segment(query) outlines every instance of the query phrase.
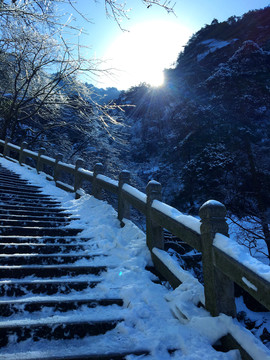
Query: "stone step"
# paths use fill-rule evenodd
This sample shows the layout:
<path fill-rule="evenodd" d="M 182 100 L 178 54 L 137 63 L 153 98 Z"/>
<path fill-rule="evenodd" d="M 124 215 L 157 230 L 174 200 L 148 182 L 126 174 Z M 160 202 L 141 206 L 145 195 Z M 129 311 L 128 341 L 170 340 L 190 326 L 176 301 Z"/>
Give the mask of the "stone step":
<path fill-rule="evenodd" d="M 34 341 L 38 341 L 41 339 L 55 340 L 64 339 L 83 338 L 87 336 L 95 336 L 106 333 L 106 332 L 115 328 L 117 324 L 123 321 L 123 319 L 119 317 L 113 318 L 102 318 L 98 320 L 87 316 L 83 319 L 71 319 L 68 317 L 60 316 L 55 319 L 51 318 L 43 318 L 39 320 L 30 320 L 10 321 L 0 322 L 0 347 L 9 346 L 31 338 Z"/>
<path fill-rule="evenodd" d="M 42 191 L 40 186 L 31 184 L 31 182 L 27 180 L 20 178 L 16 179 L 12 178 L 4 177 L 0 175 L 1 180 L 1 184 L 3 184 L 3 186 L 7 186 L 10 187 L 10 185 L 8 184 L 12 183 L 12 185 L 15 183 L 20 186 L 32 188 L 34 190 Z M 16 192 L 16 187 L 14 189 Z"/>
<path fill-rule="evenodd" d="M 88 266 L 64 265 L 40 265 L 8 266 L 0 266 L 0 279 L 10 279 L 15 278 L 20 279 L 31 276 L 34 276 L 42 278 L 52 278 L 66 276 L 74 276 L 84 274 L 90 274 L 99 275 L 103 272 L 107 270 L 107 266 Z"/>
<path fill-rule="evenodd" d="M 20 235 L 25 236 L 74 236 L 81 232 L 83 230 L 79 229 L 66 228 L 40 227 L 33 227 L 5 226 L 1 226 L 0 229 L 0 237 L 3 236 L 13 235 L 20 236 Z"/>
<path fill-rule="evenodd" d="M 13 174 L 17 176 L 21 176 L 19 175 L 13 171 L 8 169 L 4 166 L 0 165 L 0 172 L 3 173 L 1 172 L 6 173 Z"/>
<path fill-rule="evenodd" d="M 27 182 L 27 180 L 21 178 L 21 176 L 17 174 L 13 173 L 0 171 L 0 180 L 12 180 L 18 182 L 22 181 Z"/>
<path fill-rule="evenodd" d="M 150 354 L 150 351 L 145 349 L 132 349 L 132 346 L 129 346 L 130 350 L 123 351 L 122 343 L 114 343 L 114 351 L 111 349 L 101 348 L 100 346 L 96 346 L 98 350 L 94 349 L 89 350 L 85 349 L 85 344 L 80 348 L 79 346 L 71 352 L 74 355 L 66 355 L 66 348 L 59 347 L 53 350 L 53 354 L 48 354 L 48 349 L 44 352 L 38 352 L 38 359 L 36 356 L 36 352 L 29 351 L 26 353 L 20 355 L 20 353 L 12 354 L 6 354 L 2 352 L 3 356 L 1 360 L 62 360 L 127 360 L 127 358 L 134 360 L 143 360 L 146 356 Z M 124 346 L 125 349 L 127 346 Z M 101 352 L 103 349 L 103 353 Z"/>
<path fill-rule="evenodd" d="M 10 244 L 8 243 L 19 244 L 29 242 L 39 244 L 45 244 L 50 243 L 48 244 L 63 245 L 78 242 L 87 242 L 92 239 L 91 238 L 87 238 L 71 236 L 64 237 L 38 236 L 22 236 L 10 235 L 8 236 L 0 235 L 0 242 L 3 243 Z"/>
<path fill-rule="evenodd" d="M 13 171 L 6 168 L 5 166 L 1 165 L 0 166 L 0 172 L 13 174 L 17 176 L 21 176 L 19 175 Z"/>
<path fill-rule="evenodd" d="M 14 300 L 4 301 L 0 301 L 0 317 L 9 317 L 13 315 L 27 315 L 27 313 L 33 313 L 40 312 L 46 308 L 50 308 L 52 312 L 63 312 L 80 310 L 83 307 L 91 308 L 92 309 L 98 307 L 105 307 L 113 305 L 116 305 L 120 307 L 123 306 L 123 300 L 118 298 L 91 299 L 87 298 L 74 297 L 70 298 L 61 296 L 55 297 L 51 296 L 51 297 L 46 296 L 44 297 L 34 298 L 34 296 L 31 300 L 25 299 Z"/>
<path fill-rule="evenodd" d="M 47 279 L 16 280 L 0 281 L 0 296 L 5 297 L 19 297 L 32 295 L 40 295 L 44 294 L 46 295 L 67 294 L 83 291 L 89 289 L 93 289 L 101 282 L 100 277 L 89 275 L 88 274 L 87 279 L 80 279 L 76 278 L 72 279 Z"/>
<path fill-rule="evenodd" d="M 20 196 L 24 195 L 29 196 L 35 196 L 35 197 L 39 196 L 44 197 L 48 197 L 52 198 L 53 197 L 52 195 L 43 193 L 41 188 L 35 187 L 30 186 L 32 185 L 24 185 L 24 186 L 17 184 L 18 185 L 9 186 L 8 184 L 4 184 L 0 182 L 1 184 L 0 192 L 0 196 L 6 195 L 6 194 L 14 196 Z"/>
<path fill-rule="evenodd" d="M 21 179 L 21 175 L 17 174 L 17 173 L 2 166 L 1 167 L 0 172 L 1 176 L 5 176 L 17 178 Z"/>
<path fill-rule="evenodd" d="M 29 182 L 25 180 L 12 178 L 8 177 L 4 177 L 0 176 L 0 181 L 3 186 L 11 187 L 15 189 L 16 189 L 16 185 L 18 187 L 29 187 L 33 189 L 33 190 L 38 189 L 41 187 L 33 185 L 29 183 Z"/>
<path fill-rule="evenodd" d="M 40 187 L 32 185 L 24 184 L 18 184 L 14 186 L 14 184 L 10 184 L 10 183 L 5 181 L 1 181 L 1 191 L 4 192 L 8 192 L 16 194 L 20 192 L 21 191 L 23 191 L 27 193 L 38 193 L 36 194 L 42 193 L 42 191 Z"/>
<path fill-rule="evenodd" d="M 19 212 L 29 211 L 32 212 L 41 212 L 45 211 L 50 212 L 55 212 L 59 213 L 65 211 L 65 209 L 62 209 L 53 204 L 49 205 L 43 205 L 42 207 L 42 204 L 37 205 L 29 204 L 21 205 L 23 204 L 15 204 L 17 205 L 11 204 L 1 204 L 1 212 L 2 214 L 5 210 L 6 211 L 13 213 L 14 211 Z"/>
<path fill-rule="evenodd" d="M 63 244 L 59 245 L 47 243 L 48 244 L 26 243 L 17 244 L 15 243 L 10 244 L 4 243 L 0 243 L 0 254 L 17 254 L 26 253 L 30 254 L 32 253 L 43 254 L 66 253 L 82 251 L 86 249 L 86 245 L 83 243 Z"/>
<path fill-rule="evenodd" d="M 1 176 L 5 176 L 10 177 L 17 178 L 21 179 L 21 176 L 18 174 L 5 168 L 1 166 L 0 173 Z"/>
<path fill-rule="evenodd" d="M 15 197 L 8 197 L 8 196 L 4 198 L 6 199 L 0 199 L 2 201 L 3 201 L 7 202 L 10 206 L 15 205 L 17 208 L 17 205 L 23 205 L 27 206 L 27 205 L 35 203 L 35 206 L 48 206 L 46 205 L 55 206 L 61 206 L 61 203 L 57 201 L 50 199 L 50 200 L 39 198 L 35 199 L 22 197 L 21 198 Z"/>
<path fill-rule="evenodd" d="M 83 254 L 64 254 L 58 253 L 60 254 L 42 254 L 44 255 L 38 254 L 14 254 L 16 255 L 8 254 L 0 254 L 0 266 L 3 265 L 9 266 L 16 265 L 47 265 L 68 264 L 72 264 L 78 261 L 83 259 L 88 260 L 92 260 L 98 257 L 104 258 L 107 255 L 95 254 L 91 255 Z"/>
<path fill-rule="evenodd" d="M 8 192 L 9 191 L 3 192 L 0 191 L 0 200 L 9 202 L 11 199 L 20 201 L 24 199 L 29 200 L 27 201 L 34 200 L 49 200 L 56 201 L 54 200 L 56 199 L 51 196 L 43 194 L 35 194 L 31 192 L 27 193 L 26 193 L 22 191 L 21 192 L 16 194 Z"/>
<path fill-rule="evenodd" d="M 5 205 L 1 205 L 0 208 L 0 217 L 4 216 L 3 215 L 7 216 L 11 215 L 18 216 L 26 216 L 43 217 L 47 218 L 54 217 L 68 217 L 73 215 L 70 213 L 64 212 L 65 210 L 64 209 L 52 208 L 51 209 L 42 207 L 37 209 L 30 207 L 35 210 L 27 210 L 27 208 L 22 209 L 22 207 L 19 208 L 12 206 L 9 207 Z"/>
<path fill-rule="evenodd" d="M 68 219 L 70 220 L 64 218 L 62 221 L 58 221 L 54 218 L 51 218 L 51 220 L 41 219 L 43 220 L 28 220 L 28 218 L 21 218 L 20 220 L 8 219 L 2 219 L 1 214 L 0 216 L 0 227 L 26 227 L 37 228 L 35 227 L 46 228 L 59 227 L 64 226 L 68 224 L 72 221 L 72 218 Z"/>
<path fill-rule="evenodd" d="M 50 221 L 52 220 L 61 223 L 69 222 L 75 220 L 80 220 L 80 218 L 78 217 L 73 216 L 69 214 L 70 215 L 65 217 L 64 214 L 60 214 L 63 216 L 53 214 L 49 217 L 46 213 L 44 216 L 23 215 L 19 213 L 15 214 L 1 214 L 0 212 L 0 222 L 5 220 L 20 221 L 24 222 L 25 221 Z"/>
<path fill-rule="evenodd" d="M 0 193 L 11 193 L 15 195 L 24 192 L 28 194 L 34 194 L 38 195 L 39 194 L 43 194 L 48 196 L 52 196 L 49 194 L 44 194 L 42 188 L 40 187 L 29 184 L 23 184 L 17 183 L 14 187 L 14 184 L 11 184 L 11 186 L 8 182 L 2 181 L 1 184 Z"/>

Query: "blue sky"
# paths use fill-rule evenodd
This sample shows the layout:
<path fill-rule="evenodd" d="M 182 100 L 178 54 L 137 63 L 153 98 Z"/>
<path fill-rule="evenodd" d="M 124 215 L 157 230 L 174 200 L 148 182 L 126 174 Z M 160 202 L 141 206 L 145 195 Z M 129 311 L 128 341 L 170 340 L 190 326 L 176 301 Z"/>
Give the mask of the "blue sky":
<path fill-rule="evenodd" d="M 106 18 L 104 6 L 104 1 L 84 0 L 79 0 L 76 5 L 81 12 L 91 19 L 92 23 L 85 22 L 77 15 L 77 23 L 87 31 L 88 35 L 83 36 L 82 41 L 91 48 L 87 52 L 87 56 L 105 59 L 104 68 L 113 68 L 112 76 L 106 77 L 102 76 L 99 80 L 93 80 L 98 87 L 114 86 L 123 89 L 144 81 L 157 85 L 162 82 L 161 75 L 164 68 L 172 66 L 183 46 L 191 35 L 206 24 L 210 24 L 214 18 L 222 21 L 233 15 L 240 16 L 250 10 L 261 8 L 270 5 L 270 0 L 177 0 L 174 8 L 176 16 L 168 13 L 163 9 L 157 6 L 152 6 L 148 9 L 143 5 L 141 0 L 126 0 L 126 9 L 131 8 L 129 19 L 122 22 L 122 27 L 130 31 L 124 33 L 112 19 Z"/>

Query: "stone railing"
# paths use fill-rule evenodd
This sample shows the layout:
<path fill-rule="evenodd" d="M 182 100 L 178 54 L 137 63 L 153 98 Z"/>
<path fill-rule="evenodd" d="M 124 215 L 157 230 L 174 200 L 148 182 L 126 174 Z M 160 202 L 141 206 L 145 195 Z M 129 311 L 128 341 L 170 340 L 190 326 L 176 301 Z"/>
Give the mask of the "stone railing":
<path fill-rule="evenodd" d="M 211 200 L 202 205 L 199 211 L 200 220 L 190 216 L 184 215 L 177 210 L 162 202 L 161 193 L 161 184 L 155 181 L 150 181 L 147 186 L 145 194 L 130 185 L 130 173 L 124 170 L 120 173 L 118 181 L 113 180 L 103 174 L 103 164 L 97 163 L 92 171 L 83 169 L 83 160 L 79 159 L 72 165 L 62 162 L 62 156 L 58 155 L 55 159 L 45 156 L 45 149 L 41 148 L 38 153 L 26 149 L 27 144 L 23 142 L 19 147 L 6 140 L 0 140 L 3 156 L 10 160 L 17 161 L 22 165 L 30 157 L 35 163 L 37 172 L 43 171 L 44 164 L 52 168 L 52 175 L 46 177 L 50 180 L 54 180 L 57 186 L 67 191 L 74 192 L 76 197 L 80 196 L 80 189 L 83 182 L 90 182 L 93 196 L 101 200 L 103 189 L 118 196 L 118 219 L 124 227 L 124 218 L 130 218 L 130 205 L 146 216 L 146 241 L 151 254 L 154 265 L 159 274 L 168 281 L 174 288 L 181 284 L 181 280 L 163 259 L 162 252 L 164 248 L 163 227 L 195 249 L 202 253 L 205 300 L 205 307 L 214 317 L 222 313 L 231 316 L 236 316 L 234 289 L 234 282 L 265 307 L 270 310 L 270 268 L 250 256 L 250 261 L 241 262 L 241 256 L 237 256 L 237 244 L 233 244 L 228 237 L 228 226 L 226 222 L 226 207 L 219 202 Z M 73 185 L 69 185 L 59 180 L 61 173 L 73 175 Z M 248 358 L 242 348 L 242 356 Z M 10 157 L 11 151 L 14 156 Z"/>

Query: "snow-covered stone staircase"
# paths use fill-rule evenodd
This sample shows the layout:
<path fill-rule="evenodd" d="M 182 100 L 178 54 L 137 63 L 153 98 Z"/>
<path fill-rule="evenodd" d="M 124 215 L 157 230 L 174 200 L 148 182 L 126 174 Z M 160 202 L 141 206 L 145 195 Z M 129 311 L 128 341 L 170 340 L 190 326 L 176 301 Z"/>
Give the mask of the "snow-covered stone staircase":
<path fill-rule="evenodd" d="M 155 274 L 145 235 L 131 221 L 124 219 L 125 227 L 121 226 L 114 209 L 109 205 L 82 191 L 79 199 L 48 182 L 44 173 L 38 175 L 34 170 L 0 158 L 0 360 L 166 360 L 193 360 L 197 359 L 212 360 L 240 360 L 238 350 L 218 351 L 219 339 L 229 333 L 234 334 L 236 326 L 233 320 L 222 314 L 214 319 L 203 307 L 204 297 L 204 287 L 190 274 L 179 267 L 177 262 L 164 251 L 157 252 L 183 283 L 174 290 L 162 282 Z M 255 360 L 268 359 L 263 349 L 259 352 L 257 343 Z M 254 342 L 249 336 L 245 342 L 253 352 Z"/>
<path fill-rule="evenodd" d="M 70 227 L 73 217 L 62 209 L 59 203 L 49 196 L 42 194 L 37 186 L 30 185 L 18 175 L 0 166 L 0 309 L 0 358 L 12 360 L 55 359 L 125 359 L 128 354 L 138 355 L 147 354 L 147 350 L 141 348 L 139 344 L 127 338 L 125 343 L 122 336 L 120 342 L 118 332 L 113 330 L 124 318 L 123 301 L 113 289 L 103 298 L 95 288 L 102 283 L 102 276 L 108 269 L 106 254 L 100 252 L 97 245 L 90 251 L 89 239 L 80 237 L 80 229 Z"/>

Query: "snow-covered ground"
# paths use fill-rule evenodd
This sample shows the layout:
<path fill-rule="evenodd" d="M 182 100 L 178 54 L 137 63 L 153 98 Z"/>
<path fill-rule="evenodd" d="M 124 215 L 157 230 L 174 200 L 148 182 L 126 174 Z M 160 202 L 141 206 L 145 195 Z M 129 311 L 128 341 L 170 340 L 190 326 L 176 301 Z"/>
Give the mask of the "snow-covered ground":
<path fill-rule="evenodd" d="M 34 170 L 30 170 L 1 158 L 0 164 L 19 174 L 32 184 L 40 186 L 45 194 L 49 194 L 61 202 L 63 207 L 73 214 L 79 216 L 80 220 L 73 221 L 69 226 L 84 229 L 79 237 L 91 237 L 91 245 L 98 244 L 99 250 L 108 255 L 109 265 L 115 269 L 104 274 L 102 283 L 94 290 L 99 292 L 99 296 L 106 295 L 110 291 L 116 291 L 124 300 L 124 308 L 123 315 L 126 321 L 120 324 L 111 332 L 115 337 L 105 336 L 106 344 L 100 343 L 100 346 L 110 347 L 110 341 L 117 336 L 120 343 L 127 341 L 138 344 L 143 348 L 150 348 L 151 355 L 143 357 L 128 356 L 129 360 L 137 358 L 150 360 L 183 359 L 187 360 L 204 359 L 240 360 L 239 351 L 235 350 L 224 353 L 215 351 L 212 346 L 217 340 L 229 332 L 233 334 L 246 350 L 252 358 L 257 360 L 270 359 L 270 351 L 248 331 L 243 328 L 236 320 L 222 314 L 214 318 L 202 308 L 197 307 L 198 302 L 204 302 L 203 287 L 191 274 L 183 270 L 169 255 L 162 251 L 157 251 L 158 255 L 170 264 L 170 268 L 175 269 L 177 275 L 183 282 L 177 289 L 173 290 L 168 287 L 153 283 L 154 275 L 150 272 L 145 270 L 145 266 L 151 264 L 151 257 L 146 245 L 145 234 L 136 227 L 131 221 L 125 220 L 125 226 L 121 229 L 115 210 L 105 202 L 100 201 L 85 193 L 79 199 L 75 200 L 73 195 L 56 188 L 53 183 L 46 180 L 44 174 L 37 175 Z M 31 351 L 38 353 L 43 348 L 49 345 L 51 353 L 56 355 L 59 342 L 49 342 L 44 340 L 31 344 Z M 79 346 L 90 347 L 87 338 L 81 340 L 69 340 L 65 353 L 70 354 Z M 110 315 L 118 317 L 119 310 L 112 308 Z M 172 354 L 167 353 L 168 349 L 178 349 Z M 0 357 L 3 360 L 7 357 Z"/>
<path fill-rule="evenodd" d="M 199 62 L 203 59 L 209 54 L 212 53 L 218 49 L 220 49 L 227 46 L 231 43 L 237 41 L 237 39 L 233 39 L 230 41 L 223 41 L 215 39 L 207 39 L 209 40 L 202 41 L 201 44 L 205 45 L 208 49 L 204 52 L 200 54 L 197 55 L 197 61 Z"/>

